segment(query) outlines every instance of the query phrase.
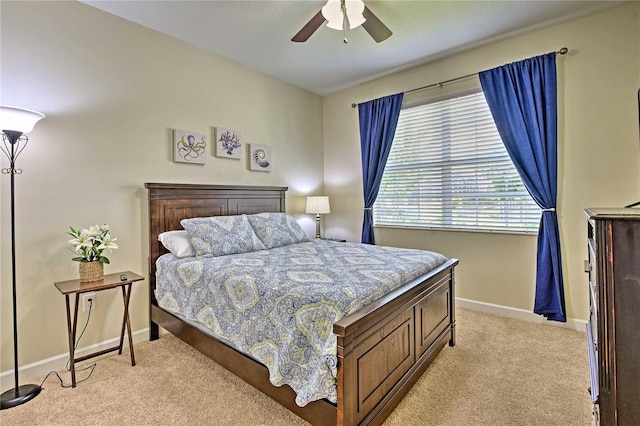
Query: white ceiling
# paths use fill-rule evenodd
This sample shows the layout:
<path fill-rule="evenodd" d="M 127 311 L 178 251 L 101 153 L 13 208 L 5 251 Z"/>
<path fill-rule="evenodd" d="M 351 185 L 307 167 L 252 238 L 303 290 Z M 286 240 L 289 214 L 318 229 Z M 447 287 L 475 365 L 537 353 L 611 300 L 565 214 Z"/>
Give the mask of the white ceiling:
<path fill-rule="evenodd" d="M 289 41 L 326 2 L 321 0 L 202 0 L 198 1 L 178 0 L 80 0 L 92 6 L 184 41 L 320 95 L 326 95 L 366 81 L 458 52 L 542 28 L 619 5 L 623 1 L 542 1 L 495 1 L 365 0 L 365 4 L 394 34 L 385 41 L 376 44 L 362 27 L 347 31 L 348 44 L 343 43 L 343 32 L 322 26 L 304 44 Z M 561 48 L 562 40 L 558 40 L 557 49 Z"/>

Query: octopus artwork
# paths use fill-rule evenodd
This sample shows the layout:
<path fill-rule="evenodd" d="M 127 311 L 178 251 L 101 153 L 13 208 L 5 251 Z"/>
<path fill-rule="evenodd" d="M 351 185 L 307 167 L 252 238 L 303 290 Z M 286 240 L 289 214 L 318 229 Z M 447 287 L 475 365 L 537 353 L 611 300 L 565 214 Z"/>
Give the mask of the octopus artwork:
<path fill-rule="evenodd" d="M 206 136 L 200 134 L 189 132 L 185 132 L 176 130 L 175 137 L 175 144 L 174 159 L 175 161 L 195 163 L 205 163 L 206 157 Z"/>

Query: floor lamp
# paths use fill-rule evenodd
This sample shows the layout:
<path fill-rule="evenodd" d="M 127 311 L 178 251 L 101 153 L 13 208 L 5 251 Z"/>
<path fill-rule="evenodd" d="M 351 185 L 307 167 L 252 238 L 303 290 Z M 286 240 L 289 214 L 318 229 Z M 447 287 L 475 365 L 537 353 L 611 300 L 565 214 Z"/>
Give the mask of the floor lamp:
<path fill-rule="evenodd" d="M 0 409 L 7 409 L 25 403 L 37 396 L 41 390 L 41 386 L 32 384 L 19 386 L 18 367 L 18 345 L 16 299 L 16 276 L 15 241 L 15 212 L 14 179 L 16 174 L 21 174 L 23 170 L 15 168 L 15 160 L 26 146 L 28 139 L 25 134 L 31 131 L 36 123 L 45 116 L 41 113 L 25 109 L 6 106 L 0 106 L 0 128 L 2 132 L 2 144 L 0 148 L 9 159 L 9 167 L 1 170 L 2 174 L 10 174 L 11 218 L 11 234 L 12 274 L 13 320 L 14 368 L 15 387 L 1 394 L 1 400 Z"/>

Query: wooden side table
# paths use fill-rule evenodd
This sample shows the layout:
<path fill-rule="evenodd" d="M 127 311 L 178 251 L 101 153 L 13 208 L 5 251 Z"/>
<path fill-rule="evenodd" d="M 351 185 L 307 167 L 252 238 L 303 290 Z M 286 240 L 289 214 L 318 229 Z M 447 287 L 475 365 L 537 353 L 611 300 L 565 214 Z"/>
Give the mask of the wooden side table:
<path fill-rule="evenodd" d="M 135 367 L 135 360 L 129 315 L 129 305 L 132 283 L 144 280 L 144 277 L 129 271 L 105 275 L 102 280 L 82 283 L 78 279 L 59 282 L 54 284 L 60 292 L 65 295 L 68 331 L 70 362 L 70 367 L 72 382 L 72 387 L 76 387 L 75 362 L 79 362 L 117 350 L 119 355 L 122 354 L 125 326 L 127 331 L 131 361 L 131 365 Z M 119 345 L 114 347 L 95 352 L 75 359 L 75 344 L 79 303 L 79 295 L 88 292 L 96 292 L 111 289 L 118 287 L 122 289 L 124 308 L 124 312 Z M 69 297 L 71 294 L 75 294 L 73 321 L 71 319 L 71 313 Z"/>

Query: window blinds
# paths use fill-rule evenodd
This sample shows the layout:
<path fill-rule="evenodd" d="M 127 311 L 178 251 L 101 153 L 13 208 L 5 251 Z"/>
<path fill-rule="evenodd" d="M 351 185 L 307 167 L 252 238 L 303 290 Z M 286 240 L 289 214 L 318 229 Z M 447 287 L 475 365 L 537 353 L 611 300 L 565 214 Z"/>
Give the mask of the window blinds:
<path fill-rule="evenodd" d="M 521 181 L 501 141 L 482 92 L 478 92 L 404 109 L 400 113 L 398 125 L 374 209 L 374 224 L 380 226 L 407 226 L 494 231 L 537 232 L 540 215 L 540 209 L 530 196 Z"/>

